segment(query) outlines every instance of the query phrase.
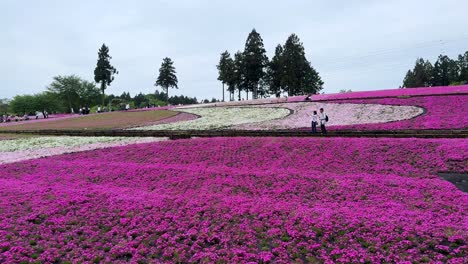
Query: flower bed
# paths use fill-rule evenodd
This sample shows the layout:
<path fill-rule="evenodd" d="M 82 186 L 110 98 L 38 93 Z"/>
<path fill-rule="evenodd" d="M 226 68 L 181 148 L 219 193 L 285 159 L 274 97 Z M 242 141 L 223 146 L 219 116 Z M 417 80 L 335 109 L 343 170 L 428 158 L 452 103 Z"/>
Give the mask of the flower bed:
<path fill-rule="evenodd" d="M 36 262 L 155 263 L 201 263 L 280 263 L 305 262 L 314 263 L 357 262 L 380 263 L 433 262 L 466 263 L 468 252 L 468 195 L 434 175 L 436 171 L 449 169 L 449 164 L 458 161 L 458 170 L 467 172 L 467 140 L 372 139 L 238 138 L 214 138 L 144 144 L 78 153 L 0 166 L 0 242 L 0 263 Z"/>
<path fill-rule="evenodd" d="M 323 101 L 341 100 L 352 99 L 379 98 L 419 96 L 446 95 L 468 94 L 468 85 L 463 85 L 459 86 L 451 86 L 429 87 L 398 89 L 392 89 L 369 91 L 360 91 L 348 93 L 320 94 L 316 95 L 312 95 L 311 100 L 316 102 Z M 264 98 L 253 100 L 220 102 L 186 106 L 176 107 L 179 108 L 208 107 L 223 106 L 236 106 L 251 105 L 274 104 L 288 102 L 303 102 L 307 96 L 292 96 L 294 97 Z"/>
<path fill-rule="evenodd" d="M 248 109 L 270 109 L 274 111 L 279 108 L 288 108 L 294 112 L 282 118 L 248 121 L 248 111 L 236 114 L 237 118 L 243 119 L 242 124 L 232 124 L 230 116 L 221 111 L 222 107 L 208 107 L 201 109 L 181 109 L 177 111 L 192 111 L 203 116 L 207 112 L 216 113 L 216 117 L 203 120 L 203 125 L 195 129 L 209 129 L 222 127 L 234 129 L 249 130 L 294 129 L 309 129 L 312 112 L 323 107 L 330 118 L 328 127 L 333 130 L 387 130 L 410 129 L 468 129 L 468 103 L 467 105 L 468 95 L 445 95 L 441 96 L 423 96 L 404 98 L 353 99 L 336 102 L 305 102 L 270 104 L 238 107 Z M 186 126 L 170 125 L 182 129 L 191 129 L 190 122 Z M 208 122 L 216 122 L 216 126 L 210 126 Z"/>
<path fill-rule="evenodd" d="M 118 129 L 144 125 L 149 124 L 168 118 L 175 116 L 178 112 L 163 110 L 156 110 L 154 111 L 126 112 L 113 112 L 80 116 L 73 118 L 55 120 L 51 120 L 46 122 L 30 123 L 24 122 L 17 125 L 11 126 L 0 127 L 1 130 L 27 130 L 62 129 L 73 130 L 96 129 Z"/>
<path fill-rule="evenodd" d="M 260 108 L 254 107 L 250 108 L 230 107 L 209 107 L 207 108 L 198 108 L 178 109 L 177 111 L 188 113 L 200 116 L 198 119 L 184 121 L 175 123 L 161 124 L 157 125 L 134 128 L 140 130 L 205 130 L 225 128 L 246 123 L 257 123 L 285 117 L 290 114 L 290 110 L 282 108 Z"/>
<path fill-rule="evenodd" d="M 449 86 L 427 87 L 416 88 L 396 89 L 381 90 L 371 91 L 360 91 L 348 93 L 324 94 L 311 96 L 313 101 L 328 101 L 332 100 L 353 99 L 377 98 L 394 97 L 422 96 L 444 95 L 461 94 L 468 94 L 468 85 L 462 85 L 460 86 Z"/>
<path fill-rule="evenodd" d="M 430 96 L 406 98 L 407 99 L 399 98 L 369 99 L 349 100 L 343 101 L 346 103 L 367 103 L 372 104 L 395 105 L 420 106 L 426 109 L 426 113 L 413 119 L 395 122 L 378 124 L 366 124 L 347 126 L 330 127 L 331 129 L 372 130 L 418 129 L 468 129 L 468 117 L 466 113 L 468 113 L 468 95 L 451 95 L 449 96 Z"/>
<path fill-rule="evenodd" d="M 423 113 L 423 109 L 418 107 L 410 106 L 400 106 L 373 104 L 351 104 L 347 103 L 339 104 L 325 103 L 303 102 L 293 103 L 266 105 L 261 107 L 277 107 L 288 108 L 294 111 L 294 113 L 282 119 L 262 122 L 245 124 L 231 127 L 235 129 L 257 130 L 280 129 L 295 129 L 310 126 L 311 116 L 314 110 L 318 111 L 320 108 L 324 108 L 326 113 L 329 117 L 328 126 L 345 125 L 351 125 L 371 123 L 382 123 L 408 119 L 415 117 Z"/>
<path fill-rule="evenodd" d="M 128 145 L 129 144 L 153 142 L 164 140 L 163 138 L 131 138 L 109 137 L 64 137 L 28 137 L 12 138 L 9 140 L 3 141 L 0 145 L 0 164 L 5 163 L 9 163 L 32 159 L 63 154 L 83 151 L 97 149 Z"/>

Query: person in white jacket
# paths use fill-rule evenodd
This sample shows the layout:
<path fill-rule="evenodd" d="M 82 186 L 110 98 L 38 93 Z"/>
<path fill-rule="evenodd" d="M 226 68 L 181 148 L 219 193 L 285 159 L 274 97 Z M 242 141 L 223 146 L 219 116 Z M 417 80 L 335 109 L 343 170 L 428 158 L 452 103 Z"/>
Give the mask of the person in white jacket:
<path fill-rule="evenodd" d="M 326 129 L 326 125 L 328 118 L 323 108 L 320 108 L 320 125 L 322 134 L 326 134 L 327 133 Z"/>
<path fill-rule="evenodd" d="M 311 124 L 312 129 L 312 133 L 315 134 L 317 133 L 317 125 L 319 122 L 319 117 L 317 113 L 317 111 L 313 111 L 312 119 Z"/>

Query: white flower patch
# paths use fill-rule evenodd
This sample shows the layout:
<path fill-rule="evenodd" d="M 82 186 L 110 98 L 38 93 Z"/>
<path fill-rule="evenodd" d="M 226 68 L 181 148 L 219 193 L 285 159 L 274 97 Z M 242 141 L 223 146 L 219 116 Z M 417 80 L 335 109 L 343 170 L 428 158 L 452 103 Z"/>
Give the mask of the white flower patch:
<path fill-rule="evenodd" d="M 298 103 L 274 104 L 259 106 L 256 107 L 272 108 L 273 107 L 285 107 L 294 111 L 294 114 L 290 115 L 283 119 L 253 124 L 243 124 L 231 128 L 236 129 L 259 130 L 278 129 L 293 129 L 306 127 L 310 127 L 311 117 L 314 110 L 318 112 L 322 107 L 329 118 L 328 126 L 338 126 L 362 124 L 368 124 L 383 123 L 403 120 L 413 118 L 425 112 L 422 108 L 414 106 L 399 106 L 391 105 L 369 104 L 333 103 L 300 102 Z"/>
<path fill-rule="evenodd" d="M 0 145 L 0 164 L 10 163 L 15 162 L 69 153 L 105 148 L 129 145 L 130 144 L 147 143 L 165 140 L 167 138 L 156 138 L 148 137 L 138 138 L 116 137 L 77 137 L 60 136 L 56 137 L 37 137 L 14 139 L 2 141 Z"/>
<path fill-rule="evenodd" d="M 201 118 L 174 123 L 162 124 L 137 128 L 133 129 L 142 130 L 207 130 L 225 128 L 248 123 L 256 123 L 283 118 L 290 114 L 291 110 L 284 108 L 270 108 L 248 107 L 250 108 L 242 107 L 203 107 L 199 108 L 179 109 L 177 111 L 199 115 Z"/>
<path fill-rule="evenodd" d="M 70 147 L 82 145 L 87 144 L 98 143 L 113 142 L 125 139 L 124 138 L 102 137 L 74 137 L 61 136 L 57 137 L 36 137 L 22 138 L 4 141 L 0 145 L 0 152 L 9 152 L 30 150 L 37 149 L 49 148 L 58 147 Z"/>

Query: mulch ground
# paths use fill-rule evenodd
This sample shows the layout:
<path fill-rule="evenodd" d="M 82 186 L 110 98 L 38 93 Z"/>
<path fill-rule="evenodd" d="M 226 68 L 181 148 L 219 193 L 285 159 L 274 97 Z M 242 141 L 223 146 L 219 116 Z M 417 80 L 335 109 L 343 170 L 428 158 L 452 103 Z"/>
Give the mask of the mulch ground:
<path fill-rule="evenodd" d="M 57 130 L 64 129 L 68 130 L 103 129 L 120 129 L 138 126 L 156 122 L 168 118 L 175 116 L 179 113 L 165 110 L 158 110 L 156 111 L 128 112 L 113 112 L 109 113 L 95 114 L 73 118 L 57 120 L 52 120 L 47 122 L 35 123 L 27 123 L 10 126 L 0 127 L 0 130 L 6 131 L 21 130 Z"/>

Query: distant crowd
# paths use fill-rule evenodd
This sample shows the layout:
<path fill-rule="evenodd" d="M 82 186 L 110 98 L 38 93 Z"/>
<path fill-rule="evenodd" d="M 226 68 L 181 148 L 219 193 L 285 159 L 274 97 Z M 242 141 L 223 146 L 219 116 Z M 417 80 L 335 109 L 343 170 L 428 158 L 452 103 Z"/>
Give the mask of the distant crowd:
<path fill-rule="evenodd" d="M 49 118 L 49 113 L 46 111 L 42 112 L 37 112 L 34 114 L 26 114 L 22 116 L 14 115 L 10 115 L 6 114 L 0 115 L 0 123 L 4 123 L 15 122 L 32 120 L 39 119 L 45 119 Z"/>

